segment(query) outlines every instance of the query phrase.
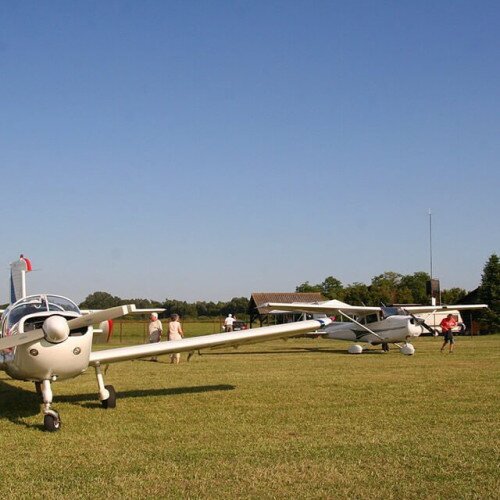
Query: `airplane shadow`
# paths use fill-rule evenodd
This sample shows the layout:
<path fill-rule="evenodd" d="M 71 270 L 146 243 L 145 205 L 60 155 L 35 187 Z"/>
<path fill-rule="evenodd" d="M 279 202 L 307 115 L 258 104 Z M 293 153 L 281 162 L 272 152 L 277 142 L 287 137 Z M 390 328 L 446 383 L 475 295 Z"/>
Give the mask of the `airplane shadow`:
<path fill-rule="evenodd" d="M 353 356 L 352 354 L 348 353 L 347 349 L 336 349 L 320 347 L 289 347 L 291 348 L 268 351 L 253 351 L 245 352 L 236 350 L 228 351 L 222 351 L 212 352 L 202 351 L 201 356 L 222 356 L 231 355 L 243 356 L 285 354 L 295 354 L 299 355 L 308 352 L 312 352 L 322 354 L 339 354 Z M 382 350 L 370 349 L 365 349 L 362 354 L 385 354 Z"/>
<path fill-rule="evenodd" d="M 117 391 L 117 399 L 132 398 L 144 398 L 154 396 L 172 396 L 186 394 L 204 393 L 218 391 L 226 391 L 233 390 L 237 387 L 227 384 L 219 384 L 217 385 L 197 386 L 172 388 L 150 389 L 142 389 L 126 391 Z M 58 398 L 58 401 L 74 404 L 91 409 L 98 409 L 103 408 L 97 398 L 97 392 L 92 393 L 62 396 Z"/>
<path fill-rule="evenodd" d="M 3 381 L 4 379 L 0 378 L 0 420 L 5 419 L 15 424 L 33 429 L 45 430 L 42 424 L 31 425 L 23 420 L 36 415 L 41 415 L 41 398 L 35 391 L 33 383 L 31 389 L 17 387 Z M 124 391 L 117 392 L 117 399 L 132 398 L 145 398 L 153 396 L 169 396 L 185 394 L 205 393 L 215 391 L 225 391 L 234 390 L 235 386 L 227 384 L 221 384 L 217 385 L 213 385 L 152 389 L 147 389 Z M 102 407 L 98 399 L 97 392 L 91 393 L 72 395 L 65 395 L 59 396 L 54 393 L 54 406 L 58 403 L 68 403 L 77 405 L 84 408 L 93 409 L 101 409 Z"/>

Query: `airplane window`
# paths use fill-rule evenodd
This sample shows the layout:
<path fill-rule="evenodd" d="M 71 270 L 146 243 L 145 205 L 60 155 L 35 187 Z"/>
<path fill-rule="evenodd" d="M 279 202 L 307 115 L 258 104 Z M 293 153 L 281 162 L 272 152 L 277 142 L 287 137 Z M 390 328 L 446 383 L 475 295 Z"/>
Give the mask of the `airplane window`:
<path fill-rule="evenodd" d="M 378 321 L 378 315 L 376 314 L 371 314 L 366 316 L 366 323 L 372 323 Z"/>
<path fill-rule="evenodd" d="M 31 314 L 35 314 L 43 311 L 40 303 L 33 303 L 21 305 L 15 308 L 9 313 L 8 320 L 9 327 L 11 327 L 15 324 L 19 322 L 24 316 Z"/>
<path fill-rule="evenodd" d="M 47 297 L 51 305 L 59 306 L 59 310 L 75 312 L 80 313 L 79 308 L 71 301 L 64 297 L 50 295 Z M 57 308 L 52 310 L 58 310 Z"/>
<path fill-rule="evenodd" d="M 382 310 L 382 312 L 384 319 L 389 317 L 392 316 L 399 315 L 400 313 L 398 308 L 396 307 L 383 307 Z"/>
<path fill-rule="evenodd" d="M 49 310 L 52 311 L 64 311 L 64 310 L 60 305 L 49 302 Z"/>

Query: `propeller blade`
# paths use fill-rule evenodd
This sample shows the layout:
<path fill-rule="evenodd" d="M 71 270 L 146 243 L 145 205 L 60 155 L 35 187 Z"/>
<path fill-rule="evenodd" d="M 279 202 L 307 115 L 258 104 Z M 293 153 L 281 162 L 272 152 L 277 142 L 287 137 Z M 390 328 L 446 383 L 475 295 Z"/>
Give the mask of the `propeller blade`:
<path fill-rule="evenodd" d="M 132 313 L 138 312 L 134 304 L 115 307 L 83 315 L 68 321 L 64 320 L 64 324 L 54 325 L 50 330 L 55 338 L 50 341 L 58 343 L 66 339 L 70 330 L 86 327 L 94 324 L 113 319 Z M 0 338 L 0 351 L 39 340 L 47 336 L 42 328 L 35 330 L 10 336 Z M 43 326 L 48 326 L 46 320 Z M 162 311 L 155 308 L 153 311 Z M 54 316 L 48 317 L 53 318 Z"/>
<path fill-rule="evenodd" d="M 414 319 L 415 323 L 423 327 L 434 336 L 437 336 L 437 333 L 435 329 L 434 329 L 426 323 L 424 319 L 416 317 L 416 316 L 407 310 L 405 310 L 406 313 Z"/>
<path fill-rule="evenodd" d="M 0 339 L 0 351 L 36 341 L 41 339 L 45 336 L 44 332 L 41 328 L 35 330 L 10 336 L 7 336 Z"/>
<path fill-rule="evenodd" d="M 437 336 L 437 333 L 435 329 L 431 327 L 423 320 L 422 319 L 421 325 L 432 334 L 432 335 Z"/>
<path fill-rule="evenodd" d="M 113 319 L 132 313 L 136 311 L 135 305 L 131 304 L 111 308 L 83 315 L 68 321 L 69 328 L 72 330 L 96 324 L 108 320 Z"/>

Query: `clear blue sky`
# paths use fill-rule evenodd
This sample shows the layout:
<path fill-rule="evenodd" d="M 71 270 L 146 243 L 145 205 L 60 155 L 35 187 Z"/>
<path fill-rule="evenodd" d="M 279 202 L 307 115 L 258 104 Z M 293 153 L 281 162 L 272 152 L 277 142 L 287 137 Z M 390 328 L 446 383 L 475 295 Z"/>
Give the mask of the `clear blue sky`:
<path fill-rule="evenodd" d="M 5 271 L 0 301 L 7 301 L 8 263 L 23 251 L 40 271 L 31 274 L 30 290 L 63 293 L 78 301 L 98 289 L 123 297 L 172 298 L 187 300 L 224 300 L 258 291 L 293 291 L 302 281 L 319 282 L 331 274 L 347 284 L 357 281 L 369 283 L 372 277 L 389 270 L 405 274 L 429 270 L 428 208 L 432 208 L 434 273 L 444 287 L 476 288 L 488 256 L 500 250 L 499 198 L 500 120 L 500 2 L 494 1 L 49 1 L 0 1 L 0 158 L 3 225 L 0 256 Z"/>

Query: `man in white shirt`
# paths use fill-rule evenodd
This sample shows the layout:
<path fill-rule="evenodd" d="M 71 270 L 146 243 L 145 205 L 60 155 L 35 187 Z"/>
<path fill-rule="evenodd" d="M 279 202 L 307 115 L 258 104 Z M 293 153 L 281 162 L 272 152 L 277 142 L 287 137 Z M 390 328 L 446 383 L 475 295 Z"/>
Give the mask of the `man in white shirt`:
<path fill-rule="evenodd" d="M 233 324 L 235 320 L 232 315 L 233 314 L 229 313 L 224 322 L 224 328 L 225 332 L 232 332 L 233 330 Z"/>

